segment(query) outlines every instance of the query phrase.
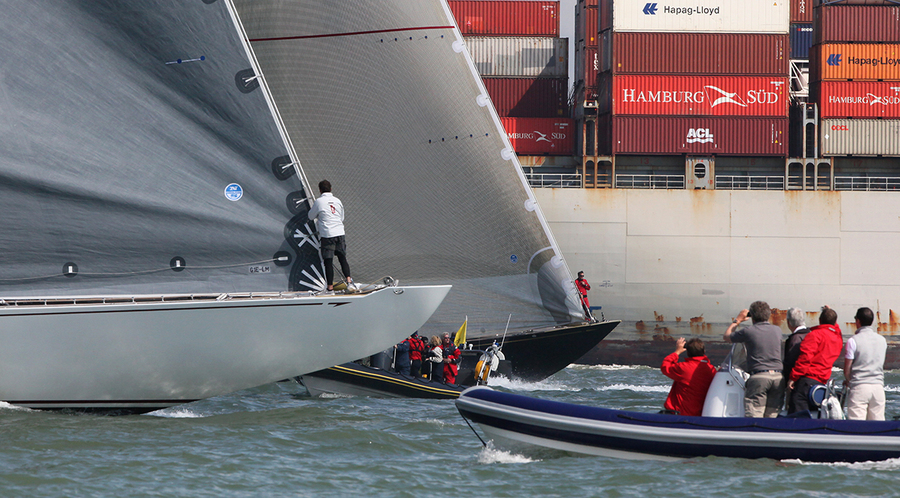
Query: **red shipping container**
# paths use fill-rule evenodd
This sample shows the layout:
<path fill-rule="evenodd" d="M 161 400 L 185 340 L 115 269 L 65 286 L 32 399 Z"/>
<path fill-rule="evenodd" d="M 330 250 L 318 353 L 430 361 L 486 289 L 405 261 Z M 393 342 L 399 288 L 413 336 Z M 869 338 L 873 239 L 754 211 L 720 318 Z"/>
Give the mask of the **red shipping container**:
<path fill-rule="evenodd" d="M 574 120 L 566 118 L 526 118 L 504 117 L 501 120 L 511 143 L 517 154 L 528 155 L 561 155 L 570 156 L 574 154 L 574 139 L 575 127 Z"/>
<path fill-rule="evenodd" d="M 790 0 L 791 3 L 790 8 L 790 23 L 811 23 L 813 19 L 813 0 Z"/>
<path fill-rule="evenodd" d="M 830 5 L 816 8 L 813 35 L 815 44 L 856 42 L 865 43 L 895 43 L 900 42 L 900 6 L 860 6 Z"/>
<path fill-rule="evenodd" d="M 604 99 L 604 88 L 610 88 L 607 83 L 602 84 L 599 91 L 598 112 L 603 113 L 610 112 L 615 115 L 668 115 L 691 116 L 755 116 L 788 117 L 789 93 L 788 81 L 786 77 L 693 76 L 649 75 L 619 75 L 612 77 L 611 94 L 609 99 Z"/>
<path fill-rule="evenodd" d="M 483 81 L 499 115 L 506 117 L 569 117 L 568 104 L 568 78 L 483 78 Z"/>
<path fill-rule="evenodd" d="M 599 35 L 598 26 L 598 9 L 595 7 L 585 9 L 584 21 L 585 19 L 585 33 L 584 38 L 586 47 L 590 47 L 597 48 Z"/>
<path fill-rule="evenodd" d="M 596 7 L 580 8 L 576 8 L 575 27 L 575 37 L 576 43 L 582 43 L 587 46 L 596 48 L 598 44 L 598 11 Z"/>
<path fill-rule="evenodd" d="M 480 0 L 480 1 L 464 0 L 448 2 L 462 35 L 525 36 L 539 36 L 560 37 L 559 1 L 523 1 L 519 0 L 501 1 Z"/>
<path fill-rule="evenodd" d="M 900 82 L 831 81 L 812 83 L 810 90 L 811 102 L 818 102 L 819 116 L 824 119 L 829 118 L 900 118 Z"/>
<path fill-rule="evenodd" d="M 788 152 L 787 138 L 789 122 L 786 118 L 706 117 L 616 116 L 605 115 L 601 117 L 599 125 L 601 154 L 694 155 L 771 156 L 786 157 Z"/>
<path fill-rule="evenodd" d="M 605 45 L 612 36 L 612 50 L 605 53 L 601 65 L 601 71 L 611 71 L 616 74 L 700 74 L 735 75 L 768 75 L 787 76 L 789 72 L 789 35 L 762 34 L 666 33 L 638 32 L 613 32 L 605 31 L 601 45 Z"/>

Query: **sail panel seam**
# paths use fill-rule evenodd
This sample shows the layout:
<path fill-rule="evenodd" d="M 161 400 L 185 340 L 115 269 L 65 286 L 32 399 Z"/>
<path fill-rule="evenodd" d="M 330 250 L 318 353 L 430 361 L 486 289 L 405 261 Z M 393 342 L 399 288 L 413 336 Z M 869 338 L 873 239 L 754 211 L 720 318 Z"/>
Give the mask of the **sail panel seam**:
<path fill-rule="evenodd" d="M 304 35 L 280 37 L 264 38 L 248 39 L 252 43 L 259 42 L 278 41 L 307 39 L 337 37 L 352 36 L 385 33 L 410 31 L 444 29 L 453 29 L 455 26 L 424 26 L 422 27 L 409 27 L 355 32 L 341 33 L 332 33 L 312 35 Z"/>

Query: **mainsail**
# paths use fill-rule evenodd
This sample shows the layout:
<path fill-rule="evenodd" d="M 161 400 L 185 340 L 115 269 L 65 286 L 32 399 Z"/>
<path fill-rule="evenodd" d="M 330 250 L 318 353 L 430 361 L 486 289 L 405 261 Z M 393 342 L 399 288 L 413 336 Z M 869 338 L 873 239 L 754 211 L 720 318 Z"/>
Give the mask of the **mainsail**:
<path fill-rule="evenodd" d="M 389 274 L 405 283 L 452 283 L 453 289 L 423 331 L 454 331 L 468 314 L 472 335 L 503 330 L 511 312 L 513 329 L 566 323 L 582 317 L 569 271 L 526 182 L 516 158 L 444 0 L 410 0 L 339 2 L 260 0 L 231 0 L 300 161 L 300 168 L 311 181 L 328 178 L 347 209 L 347 236 L 354 281 L 373 281 Z"/>
<path fill-rule="evenodd" d="M 297 176 L 282 173 L 291 162 L 289 150 L 251 68 L 251 63 L 225 2 L 210 0 L 192 2 L 87 0 L 7 3 L 0 19 L 0 42 L 4 55 L 0 73 L 0 207 L 4 220 L 0 238 L 0 297 L 36 295 L 179 293 L 289 290 L 291 268 L 316 250 L 301 253 L 285 238 L 285 227 L 294 215 L 287 204 L 307 196 Z"/>

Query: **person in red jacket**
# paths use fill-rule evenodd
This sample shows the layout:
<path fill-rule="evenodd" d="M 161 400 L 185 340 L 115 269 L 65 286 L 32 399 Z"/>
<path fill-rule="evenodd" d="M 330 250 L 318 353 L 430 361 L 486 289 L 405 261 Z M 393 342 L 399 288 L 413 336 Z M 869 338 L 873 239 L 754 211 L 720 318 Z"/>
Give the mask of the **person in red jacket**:
<path fill-rule="evenodd" d="M 409 344 L 410 375 L 419 378 L 423 359 L 423 354 L 426 349 L 426 344 L 420 337 L 417 330 L 408 338 Z"/>
<path fill-rule="evenodd" d="M 587 291 L 591 289 L 590 285 L 584 277 L 584 271 L 579 271 L 577 275 L 577 279 L 574 281 L 581 298 L 581 302 L 586 319 L 590 321 L 595 321 L 590 311 L 589 301 L 587 295 Z"/>
<path fill-rule="evenodd" d="M 832 309 L 826 306 L 822 311 L 819 318 L 820 325 L 813 327 L 800 344 L 800 354 L 790 373 L 788 388 L 792 390 L 790 403 L 796 412 L 808 410 L 811 404 L 808 397 L 811 386 L 824 384 L 830 379 L 833 366 L 840 354 L 843 347 L 843 341 L 841 331 L 837 323 L 837 313 Z"/>
<path fill-rule="evenodd" d="M 461 356 L 461 352 L 451 339 L 449 332 L 444 332 L 442 335 L 442 343 L 444 368 L 443 372 L 444 378 L 444 382 L 450 384 L 455 384 L 456 378 L 458 374 L 458 364 Z"/>
<path fill-rule="evenodd" d="M 676 342 L 676 350 L 664 359 L 661 368 L 662 373 L 674 380 L 672 387 L 664 405 L 665 410 L 683 415 L 698 416 L 702 415 L 703 406 L 710 385 L 716 372 L 716 368 L 711 364 L 705 353 L 705 347 L 702 340 L 698 338 L 693 338 L 686 342 L 684 338 L 679 338 Z M 689 357 L 683 362 L 678 361 L 680 354 L 687 351 Z"/>

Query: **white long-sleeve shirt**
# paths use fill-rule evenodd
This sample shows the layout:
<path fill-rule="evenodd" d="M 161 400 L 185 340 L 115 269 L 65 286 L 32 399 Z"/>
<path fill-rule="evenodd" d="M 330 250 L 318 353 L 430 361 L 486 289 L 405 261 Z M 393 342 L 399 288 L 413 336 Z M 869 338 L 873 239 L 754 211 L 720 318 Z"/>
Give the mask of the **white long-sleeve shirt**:
<path fill-rule="evenodd" d="M 317 224 L 319 235 L 323 238 L 328 238 L 341 236 L 345 234 L 343 222 L 344 218 L 344 209 L 341 201 L 330 192 L 325 192 L 314 203 L 308 214 L 310 220 L 318 219 Z"/>

